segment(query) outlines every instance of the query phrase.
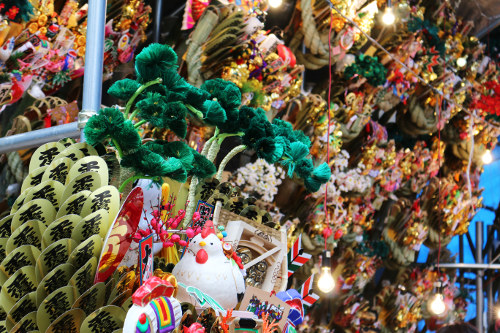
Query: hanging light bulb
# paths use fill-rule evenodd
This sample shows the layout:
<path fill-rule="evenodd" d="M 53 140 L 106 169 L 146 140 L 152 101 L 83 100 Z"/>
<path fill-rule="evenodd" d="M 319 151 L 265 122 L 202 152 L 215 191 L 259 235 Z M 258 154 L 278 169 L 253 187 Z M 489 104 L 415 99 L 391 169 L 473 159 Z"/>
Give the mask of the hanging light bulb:
<path fill-rule="evenodd" d="M 395 16 L 391 5 L 391 1 L 390 0 L 387 2 L 387 6 L 384 13 L 382 17 L 382 20 L 385 25 L 392 25 L 395 21 Z"/>
<path fill-rule="evenodd" d="M 467 61 L 466 57 L 461 57 L 457 59 L 456 63 L 458 67 L 462 67 L 466 66 L 467 62 Z"/>
<path fill-rule="evenodd" d="M 429 300 L 428 307 L 428 311 L 432 314 L 436 316 L 439 316 L 445 313 L 446 309 L 446 306 L 444 302 L 444 298 L 442 294 L 441 293 L 437 293 Z"/>
<path fill-rule="evenodd" d="M 276 8 L 281 6 L 282 2 L 282 0 L 268 0 L 269 7 L 270 5 L 272 8 Z"/>
<path fill-rule="evenodd" d="M 482 156 L 482 162 L 485 164 L 489 164 L 493 161 L 493 157 L 490 149 L 487 149 Z"/>
<path fill-rule="evenodd" d="M 321 273 L 320 277 L 318 281 L 318 288 L 324 293 L 328 293 L 332 291 L 335 287 L 335 281 L 331 273 L 331 266 L 330 268 L 331 263 L 330 258 L 331 256 L 330 251 L 325 251 L 323 254 L 323 258 L 322 262 Z"/>
<path fill-rule="evenodd" d="M 497 320 L 500 319 L 500 309 L 498 306 L 496 309 L 496 314 Z"/>

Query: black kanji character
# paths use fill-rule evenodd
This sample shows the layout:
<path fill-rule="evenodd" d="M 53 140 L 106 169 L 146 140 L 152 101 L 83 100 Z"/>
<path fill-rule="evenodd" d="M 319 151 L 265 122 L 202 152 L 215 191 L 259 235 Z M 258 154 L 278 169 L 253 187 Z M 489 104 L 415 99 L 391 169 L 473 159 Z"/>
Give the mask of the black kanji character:
<path fill-rule="evenodd" d="M 40 249 L 41 242 L 39 238 L 36 236 L 36 232 L 32 226 L 27 226 L 26 228 L 15 237 L 14 238 L 13 244 L 17 247 L 23 245 L 32 245 Z"/>
<path fill-rule="evenodd" d="M 37 310 L 36 304 L 34 304 L 29 298 L 25 298 L 14 311 L 10 312 L 11 317 L 13 318 L 15 322 L 19 322 L 25 315 L 29 313 Z"/>
<path fill-rule="evenodd" d="M 67 259 L 66 248 L 63 244 L 59 244 L 46 253 L 44 260 L 45 263 L 47 268 L 47 271 L 50 271 L 57 266 L 66 262 Z"/>
<path fill-rule="evenodd" d="M 46 311 L 49 316 L 50 320 L 53 321 L 58 317 L 71 308 L 71 303 L 70 305 L 68 301 L 64 292 L 61 291 L 56 294 L 50 299 L 44 301 Z"/>
<path fill-rule="evenodd" d="M 101 220 L 102 216 L 101 215 L 97 215 L 90 219 L 89 219 L 84 223 L 82 231 L 82 237 L 85 239 L 99 232 L 99 223 L 96 223 Z"/>
<path fill-rule="evenodd" d="M 107 190 L 95 195 L 95 196 L 94 200 L 93 198 L 92 201 L 91 211 L 94 212 L 100 209 L 104 208 L 108 210 L 109 210 L 109 205 L 111 201 L 111 199 L 110 199 L 112 196 L 109 190 Z"/>
<path fill-rule="evenodd" d="M 93 283 L 93 278 L 91 275 L 91 265 L 87 265 L 84 270 L 78 273 L 76 277 L 75 278 L 76 282 L 76 286 L 79 292 L 82 293 L 91 287 Z"/>
<path fill-rule="evenodd" d="M 94 180 L 91 174 L 76 180 L 74 185 L 72 194 L 74 194 L 80 192 L 84 190 L 90 190 L 91 186 L 90 186 Z"/>
<path fill-rule="evenodd" d="M 63 163 L 56 165 L 51 171 L 50 169 L 49 178 L 52 179 L 56 180 L 64 184 L 67 176 L 68 174 L 68 169 L 67 169 L 65 164 Z"/>
<path fill-rule="evenodd" d="M 11 227 L 12 219 L 9 219 L 9 220 L 3 223 L 3 225 L 0 225 L 0 237 L 9 237 L 11 234 Z"/>
<path fill-rule="evenodd" d="M 71 238 L 72 230 L 72 224 L 70 220 L 62 220 L 64 221 L 60 221 L 57 225 L 52 228 L 49 234 L 53 242 L 64 238 Z"/>
<path fill-rule="evenodd" d="M 111 315 L 107 312 L 100 312 L 97 316 L 88 322 L 89 327 L 93 333 L 101 333 L 112 332 L 115 330 L 120 329 L 119 325 L 112 319 Z"/>
<path fill-rule="evenodd" d="M 96 161 L 91 161 L 87 163 L 83 163 L 78 169 L 78 172 L 83 173 L 95 170 L 99 170 L 98 162 Z"/>
<path fill-rule="evenodd" d="M 65 274 L 61 274 L 57 273 L 56 274 L 52 274 L 52 276 L 46 280 L 45 285 L 45 290 L 48 296 L 50 294 L 59 288 L 65 286 L 67 282 Z"/>
<path fill-rule="evenodd" d="M 93 252 L 95 245 L 94 241 L 90 241 L 83 247 L 79 249 L 76 255 L 76 263 L 78 267 L 84 265 L 87 261 L 93 257 Z"/>
<path fill-rule="evenodd" d="M 40 166 L 42 166 L 49 165 L 57 154 L 59 153 L 59 152 L 56 146 L 47 150 L 41 152 L 40 157 L 41 162 Z"/>
<path fill-rule="evenodd" d="M 78 161 L 78 158 L 75 153 L 72 153 L 65 156 L 75 162 L 76 161 Z"/>
<path fill-rule="evenodd" d="M 53 187 L 49 185 L 47 185 L 38 191 L 33 193 L 33 199 L 37 199 L 37 198 L 49 200 L 53 205 L 57 205 L 58 203 L 56 198 L 55 197 L 55 191 Z"/>
<path fill-rule="evenodd" d="M 76 199 L 72 201 L 68 204 L 66 209 L 68 214 L 79 214 L 86 200 L 86 197 L 82 195 L 82 196 L 77 197 Z"/>
<path fill-rule="evenodd" d="M 28 293 L 36 290 L 36 288 L 34 284 L 30 281 L 26 275 L 21 273 L 12 282 L 8 287 L 7 285 L 7 293 L 10 295 L 15 299 L 19 299 Z"/>
<path fill-rule="evenodd" d="M 43 176 L 44 173 L 43 172 L 31 178 L 30 184 L 31 186 L 35 186 L 41 183 Z"/>
<path fill-rule="evenodd" d="M 5 270 L 9 275 L 10 276 L 11 275 L 20 268 L 26 266 L 31 265 L 31 262 L 30 262 L 25 254 L 20 252 L 16 252 L 13 256 L 4 266 Z"/>
<path fill-rule="evenodd" d="M 69 333 L 78 332 L 77 326 L 73 317 L 71 314 L 67 314 L 60 319 L 58 321 L 55 325 L 52 326 L 51 331 L 51 332 L 56 333 Z"/>
<path fill-rule="evenodd" d="M 24 212 L 20 213 L 19 220 L 23 223 L 29 220 L 41 220 L 42 218 L 42 211 L 40 206 L 36 204 L 29 206 Z"/>
<path fill-rule="evenodd" d="M 80 308 L 88 315 L 94 311 L 97 307 L 97 295 L 98 289 L 94 288 L 85 296 L 84 296 L 79 305 Z"/>

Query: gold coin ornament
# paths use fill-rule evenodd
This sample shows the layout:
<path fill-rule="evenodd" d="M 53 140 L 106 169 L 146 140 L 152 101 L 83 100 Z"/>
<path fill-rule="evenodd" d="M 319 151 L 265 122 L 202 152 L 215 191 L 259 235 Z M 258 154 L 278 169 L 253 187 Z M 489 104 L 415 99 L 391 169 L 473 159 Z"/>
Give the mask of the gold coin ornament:
<path fill-rule="evenodd" d="M 101 187 L 95 191 L 89 196 L 81 210 L 81 216 L 87 216 L 101 209 L 105 209 L 109 214 L 109 222 L 106 226 L 106 229 L 113 222 L 118 213 L 120 206 L 120 195 L 116 187 L 110 185 L 106 185 Z"/>
<path fill-rule="evenodd" d="M 79 222 L 75 227 L 72 233 L 72 237 L 71 238 L 80 243 L 81 242 L 93 235 L 96 234 L 103 238 L 105 237 L 108 231 L 109 226 L 108 219 L 109 213 L 105 209 L 101 209 L 89 215 L 88 215 Z"/>
<path fill-rule="evenodd" d="M 38 309 L 36 319 L 37 317 L 37 323 L 39 330 L 45 332 L 52 322 L 53 322 L 60 316 L 67 311 L 70 310 L 74 302 L 77 298 L 79 296 L 75 288 L 70 286 L 64 286 L 54 291 L 48 296 L 43 300 Z"/>
<path fill-rule="evenodd" d="M 5 312 L 9 312 L 15 304 L 18 301 L 27 294 L 31 292 L 36 291 L 38 285 L 35 279 L 35 266 L 25 266 L 15 272 L 2 286 L 0 294 L 0 306 L 2 306 Z"/>
<path fill-rule="evenodd" d="M 47 143 L 39 147 L 33 154 L 30 161 L 29 170 L 31 171 L 37 168 L 50 165 L 50 164 L 59 153 L 66 149 L 66 147 L 60 143 L 56 142 L 50 142 L 52 143 Z"/>
<path fill-rule="evenodd" d="M 71 263 L 75 268 L 79 268 L 86 264 L 93 257 L 97 258 L 100 254 L 102 249 L 103 243 L 102 238 L 98 235 L 94 235 L 89 238 L 76 247 L 71 254 L 69 258 L 69 263 Z"/>
<path fill-rule="evenodd" d="M 108 184 L 109 178 L 109 174 L 108 167 L 105 161 L 101 157 L 97 156 L 87 156 L 77 161 L 71 168 L 68 175 L 68 179 L 74 179 L 79 175 L 83 173 L 90 172 L 96 172 L 100 175 L 101 179 L 101 184 L 103 185 Z"/>
<path fill-rule="evenodd" d="M 76 308 L 65 312 L 59 317 L 47 328 L 46 333 L 57 333 L 61 332 L 74 333 L 78 333 L 81 325 L 85 317 L 85 313 L 82 309 Z"/>
<path fill-rule="evenodd" d="M 97 258 L 91 258 L 84 266 L 77 270 L 75 274 L 70 279 L 69 285 L 73 286 L 77 289 L 80 294 L 83 294 L 87 290 L 93 285 L 95 273 L 97 268 Z"/>
<path fill-rule="evenodd" d="M 24 245 L 15 249 L 1 262 L 0 267 L 0 284 L 2 284 L 19 269 L 25 266 L 36 266 L 36 261 L 40 254 L 40 250 L 34 246 L 30 245 Z"/>
<path fill-rule="evenodd" d="M 78 142 L 80 143 L 76 143 L 71 146 L 79 150 L 83 155 L 84 156 L 98 156 L 98 154 L 95 148 L 91 145 L 85 142 Z"/>
<path fill-rule="evenodd" d="M 76 248 L 77 244 L 74 240 L 66 238 L 53 243 L 45 249 L 43 251 L 39 257 L 37 261 L 36 268 L 36 280 L 40 281 L 44 278 L 46 274 L 59 265 L 66 263 L 67 260 L 72 251 Z"/>
<path fill-rule="evenodd" d="M 30 313 L 36 311 L 38 307 L 36 303 L 36 292 L 30 292 L 20 299 L 12 308 L 7 315 L 6 322 L 6 327 L 9 331 L 24 317 L 26 313 Z"/>
<path fill-rule="evenodd" d="M 136 275 L 119 270 L 105 282 L 94 284 L 99 258 L 103 251 L 103 245 L 120 208 L 120 195 L 116 187 L 109 185 L 109 170 L 105 160 L 98 156 L 94 148 L 85 143 L 72 144 L 68 141 L 45 144 L 34 152 L 29 174 L 22 184 L 22 190 L 11 209 L 11 214 L 0 219 L 0 314 L 6 321 L 0 321 L 0 331 L 23 332 L 95 332 L 101 328 L 111 332 L 121 331 L 126 313 L 133 304 L 131 294 L 135 279 L 119 287 L 116 282 Z"/>
<path fill-rule="evenodd" d="M 61 239 L 67 238 L 71 238 L 73 230 L 76 226 L 82 219 L 79 215 L 74 214 L 70 214 L 61 217 L 52 222 L 42 235 L 42 248 L 44 249 L 48 246 L 57 241 Z M 79 241 L 76 242 L 79 243 Z"/>
<path fill-rule="evenodd" d="M 30 202 L 35 199 L 45 199 L 49 201 L 55 209 L 57 211 L 62 203 L 62 195 L 65 189 L 64 185 L 59 182 L 55 180 L 47 180 L 34 187 L 26 194 L 25 201 L 26 203 Z"/>
<path fill-rule="evenodd" d="M 46 199 L 35 199 L 28 202 L 21 207 L 14 215 L 11 226 L 11 231 L 14 232 L 18 228 L 24 223 L 30 220 L 37 220 L 41 222 L 44 226 L 48 226 L 55 218 L 56 214 L 56 210 L 50 201 Z"/>
<path fill-rule="evenodd" d="M 80 215 L 83 207 L 87 199 L 93 192 L 87 190 L 83 190 L 68 197 L 60 207 L 56 215 L 56 219 L 66 215 L 74 215 L 72 214 Z M 86 216 L 86 214 L 82 216 Z"/>
<path fill-rule="evenodd" d="M 91 172 L 86 172 L 79 175 L 71 180 L 67 185 L 62 198 L 68 198 L 72 195 L 77 193 L 81 191 L 87 190 L 92 192 L 98 189 L 101 185 L 101 177 L 99 173 L 90 171 Z"/>
<path fill-rule="evenodd" d="M 105 283 L 101 282 L 94 285 L 84 293 L 77 299 L 73 305 L 73 308 L 77 308 L 81 309 L 88 315 L 99 308 L 103 306 L 105 302 L 104 295 L 105 297 Z"/>
<path fill-rule="evenodd" d="M 112 332 L 119 329 L 122 329 L 125 320 L 126 312 L 121 308 L 113 305 L 110 305 L 100 308 L 89 315 L 84 321 L 80 329 L 80 333 L 108 332 Z"/>
<path fill-rule="evenodd" d="M 75 145 L 71 145 L 64 150 L 58 155 L 55 157 L 55 161 L 56 160 L 63 157 L 69 158 L 72 162 L 71 166 L 70 167 L 79 160 L 85 157 L 84 153 Z"/>
<path fill-rule="evenodd" d="M 35 169 L 29 172 L 28 176 L 25 178 L 21 187 L 21 193 L 25 192 L 28 188 L 33 187 L 41 183 L 45 172 L 49 166 L 47 165 Z M 19 208 L 18 206 L 16 210 Z M 22 201 L 21 204 L 22 206 Z"/>
<path fill-rule="evenodd" d="M 36 316 L 37 312 L 30 312 L 19 321 L 10 332 L 13 333 L 20 333 L 37 331 L 38 325 L 37 327 Z"/>
<path fill-rule="evenodd" d="M 42 182 L 48 180 L 54 180 L 59 182 L 63 184 L 66 184 L 67 179 L 69 171 L 72 166 L 74 162 L 70 158 L 66 157 L 56 157 L 46 169 L 42 177 Z"/>
<path fill-rule="evenodd" d="M 56 290 L 67 285 L 72 276 L 76 270 L 74 266 L 68 263 L 65 263 L 58 266 L 48 273 L 42 280 L 39 284 L 36 291 L 36 296 L 37 308 L 45 298 L 50 294 Z"/>
<path fill-rule="evenodd" d="M 21 227 L 16 228 L 12 234 L 9 238 L 6 244 L 6 255 L 10 254 L 13 251 L 17 248 L 24 245 L 32 245 L 41 250 L 41 244 L 42 234 L 46 229 L 45 225 L 38 220 L 30 220 L 20 226 Z"/>

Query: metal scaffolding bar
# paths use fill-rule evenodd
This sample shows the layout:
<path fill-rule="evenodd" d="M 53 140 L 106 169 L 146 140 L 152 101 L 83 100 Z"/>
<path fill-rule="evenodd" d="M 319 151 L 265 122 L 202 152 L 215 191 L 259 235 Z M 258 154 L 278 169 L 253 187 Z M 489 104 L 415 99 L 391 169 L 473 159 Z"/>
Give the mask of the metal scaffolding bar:
<path fill-rule="evenodd" d="M 493 285 L 492 281 L 494 277 L 494 272 L 490 271 L 485 272 L 487 277 L 486 281 L 487 307 L 487 323 L 488 327 L 494 323 L 494 310 Z M 488 240 L 489 246 L 486 247 L 487 252 L 487 262 L 493 259 L 493 242 L 494 242 L 493 238 L 495 233 L 495 229 L 489 224 L 487 227 Z M 489 240 L 491 236 L 491 241 Z"/>
<path fill-rule="evenodd" d="M 161 38 L 161 25 L 163 9 L 163 0 L 156 0 L 156 6 L 155 19 L 153 23 L 153 40 L 155 43 L 159 43 Z"/>
<path fill-rule="evenodd" d="M 479 270 L 500 270 L 500 264 L 474 263 L 440 263 L 440 268 L 451 268 L 460 269 Z"/>
<path fill-rule="evenodd" d="M 80 138 L 80 130 L 77 122 L 67 124 L 61 125 L 29 132 L 0 138 L 0 154 L 29 148 L 39 146 L 45 143 L 62 139 L 67 137 L 74 138 Z"/>
<path fill-rule="evenodd" d="M 483 284 L 483 280 L 484 270 L 478 270 L 476 274 L 476 327 L 479 332 L 484 332 L 483 327 L 483 311 L 484 303 Z M 476 261 L 479 265 L 483 263 L 482 247 L 483 241 L 483 221 L 476 221 Z"/>
<path fill-rule="evenodd" d="M 102 79 L 103 65 L 104 43 L 105 20 L 106 12 L 106 0 L 89 0 L 88 19 L 87 26 L 86 45 L 85 64 L 82 111 L 79 114 L 78 122 L 67 124 L 6 137 L 0 139 L 0 154 L 35 147 L 51 141 L 56 141 L 66 137 L 77 138 L 82 136 L 81 131 L 88 119 L 100 109 L 101 98 L 102 94 Z"/>
<path fill-rule="evenodd" d="M 101 105 L 102 89 L 104 42 L 106 11 L 107 0 L 89 0 L 89 5 L 87 27 L 86 38 L 85 67 L 83 87 L 83 95 L 82 110 L 79 114 L 78 122 L 81 130 L 84 127 L 89 118 L 99 110 Z M 80 138 L 84 141 L 83 131 Z"/>

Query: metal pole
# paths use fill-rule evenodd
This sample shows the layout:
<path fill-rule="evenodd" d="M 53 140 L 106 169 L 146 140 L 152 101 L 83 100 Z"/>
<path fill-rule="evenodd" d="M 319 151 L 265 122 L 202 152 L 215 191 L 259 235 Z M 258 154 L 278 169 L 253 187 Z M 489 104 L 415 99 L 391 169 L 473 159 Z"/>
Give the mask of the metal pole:
<path fill-rule="evenodd" d="M 156 44 L 160 42 L 161 32 L 161 24 L 163 9 L 163 0 L 156 0 L 156 8 L 155 17 L 153 25 L 153 40 Z"/>
<path fill-rule="evenodd" d="M 20 134 L 0 138 L 0 154 L 39 146 L 45 143 L 58 140 L 69 137 L 72 138 L 80 138 L 80 130 L 77 122 L 61 125 Z"/>
<path fill-rule="evenodd" d="M 487 326 L 494 325 L 494 319 L 493 312 L 494 314 L 493 291 L 493 280 L 494 276 L 493 272 L 486 272 L 487 276 L 487 283 L 486 287 L 487 293 Z M 493 239 L 491 243 L 487 250 L 487 262 L 490 262 L 493 256 Z M 493 229 L 491 225 L 487 225 L 487 233 L 489 236 Z"/>
<path fill-rule="evenodd" d="M 83 101 L 82 110 L 79 114 L 78 120 L 80 129 L 84 127 L 90 117 L 100 109 L 102 93 L 102 83 L 104 52 L 104 38 L 106 10 L 106 0 L 89 0 L 86 40 L 85 64 L 83 88 Z M 84 141 L 83 131 L 81 135 L 81 140 Z"/>
<path fill-rule="evenodd" d="M 439 267 L 442 268 L 448 268 L 474 270 L 500 270 L 500 264 L 491 264 L 483 263 L 479 264 L 475 263 L 440 263 Z"/>
<path fill-rule="evenodd" d="M 459 238 L 459 262 L 464 262 L 464 235 L 460 235 Z M 463 272 L 459 271 L 460 281 L 460 285 L 462 289 L 464 286 L 462 282 L 462 279 L 464 276 Z"/>
<path fill-rule="evenodd" d="M 483 327 L 483 308 L 484 304 L 483 293 L 483 280 L 484 270 L 478 270 L 476 274 L 476 327 L 479 332 L 484 332 Z M 483 235 L 483 221 L 476 221 L 476 263 L 481 264 L 483 263 L 482 251 Z"/>

